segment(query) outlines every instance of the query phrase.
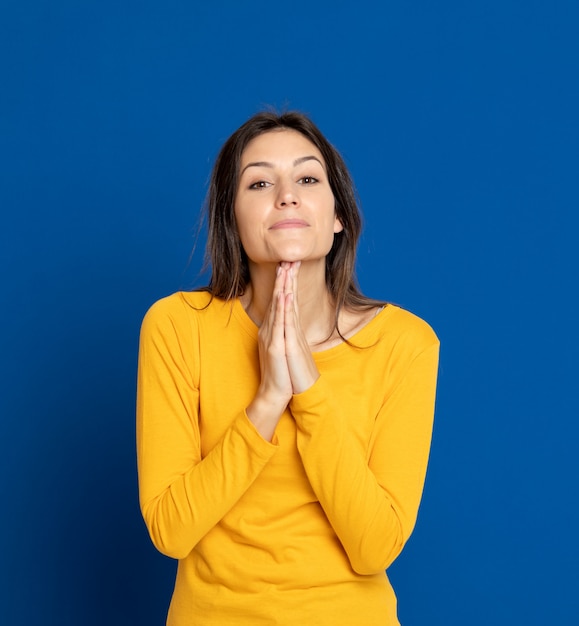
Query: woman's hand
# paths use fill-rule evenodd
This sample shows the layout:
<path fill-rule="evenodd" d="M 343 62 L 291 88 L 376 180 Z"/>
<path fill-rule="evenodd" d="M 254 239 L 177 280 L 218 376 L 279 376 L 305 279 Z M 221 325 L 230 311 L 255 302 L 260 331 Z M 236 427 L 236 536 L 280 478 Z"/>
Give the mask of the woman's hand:
<path fill-rule="evenodd" d="M 261 380 L 256 396 L 246 411 L 249 418 L 264 438 L 270 441 L 278 421 L 290 400 L 293 392 L 286 356 L 284 333 L 285 298 L 284 293 L 284 287 L 286 279 L 286 270 L 278 266 L 272 297 L 267 314 L 260 327 L 258 335 L 258 345 Z"/>
<path fill-rule="evenodd" d="M 282 269 L 285 265 L 286 277 L 284 287 L 284 297 L 285 301 L 284 314 L 284 331 L 286 360 L 292 387 L 293 394 L 302 393 L 314 384 L 319 375 L 316 365 L 304 333 L 300 324 L 297 294 L 297 279 L 300 266 L 300 262 L 282 263 Z"/>
<path fill-rule="evenodd" d="M 317 379 L 319 374 L 300 323 L 297 302 L 297 280 L 300 263 L 283 262 L 278 267 L 269 310 L 259 330 L 258 339 L 261 379 L 257 394 L 247 409 L 247 415 L 265 439 L 270 440 L 281 415 L 287 406 L 293 394 L 300 393 L 309 388 Z"/>
<path fill-rule="evenodd" d="M 280 414 L 284 410 L 292 395 L 292 385 L 287 363 L 284 333 L 285 329 L 284 319 L 285 315 L 284 306 L 285 283 L 287 279 L 287 271 L 278 266 L 272 297 L 268 313 L 259 330 L 258 337 L 259 354 L 261 375 L 260 393 L 269 399 L 272 404 L 278 402 L 281 409 Z"/>

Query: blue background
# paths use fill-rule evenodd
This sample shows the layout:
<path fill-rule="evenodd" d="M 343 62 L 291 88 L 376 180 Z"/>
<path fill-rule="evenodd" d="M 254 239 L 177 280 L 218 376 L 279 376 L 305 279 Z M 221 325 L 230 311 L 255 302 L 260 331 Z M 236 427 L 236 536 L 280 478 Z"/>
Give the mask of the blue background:
<path fill-rule="evenodd" d="M 308 112 L 344 155 L 359 188 L 366 224 L 359 255 L 360 282 L 367 294 L 399 303 L 429 320 L 443 341 L 437 418 L 426 490 L 415 534 L 391 571 L 403 626 L 579 624 L 578 528 L 577 229 L 579 154 L 579 6 L 575 1 L 319 2 L 310 3 L 150 1 L 2 0 L 0 15 L 0 257 L 1 261 L 0 356 L 0 623 L 13 626 L 162 625 L 173 584 L 174 565 L 151 546 L 138 510 L 134 448 L 134 401 L 138 330 L 144 312 L 156 298 L 198 284 L 202 244 L 190 259 L 211 164 L 223 140 L 262 105 L 296 108 Z"/>

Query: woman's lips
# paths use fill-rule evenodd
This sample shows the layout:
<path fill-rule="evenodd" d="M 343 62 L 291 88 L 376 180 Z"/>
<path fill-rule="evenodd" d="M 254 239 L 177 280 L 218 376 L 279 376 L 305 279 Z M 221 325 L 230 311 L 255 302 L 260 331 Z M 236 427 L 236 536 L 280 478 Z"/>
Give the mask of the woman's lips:
<path fill-rule="evenodd" d="M 310 226 L 306 221 L 299 219 L 285 219 L 277 222 L 273 224 L 270 228 L 270 230 L 284 229 L 293 228 L 302 228 Z"/>

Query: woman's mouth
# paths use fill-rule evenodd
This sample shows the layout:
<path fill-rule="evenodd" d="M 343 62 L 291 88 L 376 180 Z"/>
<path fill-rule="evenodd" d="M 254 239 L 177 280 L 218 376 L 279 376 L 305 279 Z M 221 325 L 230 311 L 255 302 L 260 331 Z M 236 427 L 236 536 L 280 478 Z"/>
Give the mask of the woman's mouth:
<path fill-rule="evenodd" d="M 291 228 L 302 228 L 310 226 L 307 222 L 301 219 L 293 218 L 281 220 L 272 225 L 268 230 L 286 229 Z"/>

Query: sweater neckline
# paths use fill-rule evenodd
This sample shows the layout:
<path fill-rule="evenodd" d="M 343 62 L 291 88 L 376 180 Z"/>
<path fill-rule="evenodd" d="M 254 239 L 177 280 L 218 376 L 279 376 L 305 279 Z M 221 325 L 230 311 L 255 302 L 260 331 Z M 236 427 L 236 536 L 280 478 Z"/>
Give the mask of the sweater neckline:
<path fill-rule="evenodd" d="M 336 345 L 321 351 L 312 351 L 315 361 L 322 361 L 339 355 L 356 347 L 364 348 L 370 346 L 374 343 L 377 334 L 382 322 L 385 318 L 390 316 L 395 306 L 390 304 L 385 304 L 365 325 L 348 338 L 351 345 L 343 341 Z M 236 298 L 233 302 L 233 314 L 244 330 L 253 338 L 257 341 L 259 328 L 246 312 L 239 298 Z"/>

